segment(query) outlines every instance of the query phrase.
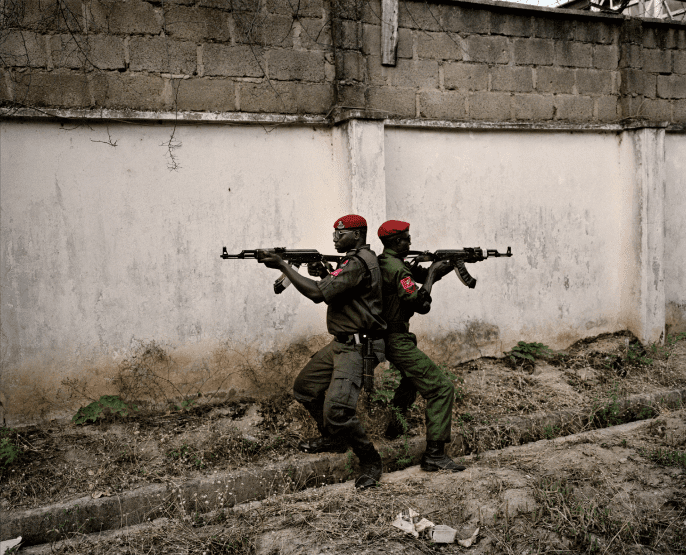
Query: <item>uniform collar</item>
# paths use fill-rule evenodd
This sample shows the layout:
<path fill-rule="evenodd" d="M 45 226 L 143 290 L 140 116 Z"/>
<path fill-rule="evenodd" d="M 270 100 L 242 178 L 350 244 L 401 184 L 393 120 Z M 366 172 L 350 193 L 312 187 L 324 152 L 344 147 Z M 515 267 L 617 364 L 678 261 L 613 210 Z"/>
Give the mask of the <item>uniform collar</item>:
<path fill-rule="evenodd" d="M 352 256 L 354 255 L 358 252 L 363 249 L 370 249 L 370 244 L 366 244 L 347 252 L 346 255 L 347 256 Z"/>
<path fill-rule="evenodd" d="M 393 249 L 385 247 L 383 251 L 383 254 L 400 259 L 400 260 L 404 260 L 404 257 L 400 255 L 395 251 Z"/>

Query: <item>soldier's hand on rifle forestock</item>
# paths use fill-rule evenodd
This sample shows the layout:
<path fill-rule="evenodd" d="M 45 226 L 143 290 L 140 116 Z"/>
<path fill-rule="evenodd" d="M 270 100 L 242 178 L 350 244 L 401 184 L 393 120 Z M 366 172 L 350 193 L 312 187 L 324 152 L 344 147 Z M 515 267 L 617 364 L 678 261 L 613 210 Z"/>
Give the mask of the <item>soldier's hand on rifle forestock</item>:
<path fill-rule="evenodd" d="M 277 269 L 281 268 L 284 263 L 283 258 L 279 255 L 271 251 L 266 251 L 258 250 L 257 253 L 257 257 L 258 262 L 262 263 L 266 266 L 270 268 Z"/>
<path fill-rule="evenodd" d="M 431 264 L 429 268 L 429 273 L 434 275 L 434 282 L 439 281 L 443 277 L 452 271 L 453 267 L 451 260 L 440 260 Z"/>

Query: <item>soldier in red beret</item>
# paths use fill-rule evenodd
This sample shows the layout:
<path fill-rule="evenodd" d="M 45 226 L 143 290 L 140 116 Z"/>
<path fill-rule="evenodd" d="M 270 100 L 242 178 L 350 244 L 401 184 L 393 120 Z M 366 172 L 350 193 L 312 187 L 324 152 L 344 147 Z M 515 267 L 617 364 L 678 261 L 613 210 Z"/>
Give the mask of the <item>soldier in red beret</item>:
<path fill-rule="evenodd" d="M 454 395 L 454 386 L 441 370 L 427 355 L 417 348 L 417 337 L 409 331 L 409 320 L 415 313 L 427 314 L 431 307 L 431 291 L 433 284 L 453 269 L 449 261 L 436 261 L 427 269 L 416 265 L 413 269 L 403 258 L 408 254 L 411 243 L 409 229 L 410 223 L 391 219 L 380 226 L 378 235 L 385 248 L 379 259 L 383 281 L 383 318 L 387 321 L 386 340 L 386 358 L 401 372 L 401 380 L 395 392 L 391 405 L 394 409 L 394 414 L 385 434 L 388 439 L 394 439 L 405 433 L 404 414 L 414 401 L 418 391 L 426 401 L 426 411 L 425 415 L 427 443 L 420 465 L 424 471 L 450 470 L 460 471 L 465 469 L 445 454 L 444 445 L 451 440 L 451 424 Z M 417 282 L 424 284 L 420 289 Z"/>
<path fill-rule="evenodd" d="M 327 305 L 327 325 L 329 333 L 334 337 L 333 341 L 314 355 L 295 380 L 294 395 L 307 409 L 315 420 L 321 436 L 300 442 L 299 449 L 308 453 L 331 452 L 345 452 L 350 445 L 360 461 L 361 472 L 355 482 L 355 488 L 362 489 L 377 485 L 382 473 L 382 462 L 380 456 L 367 436 L 356 415 L 356 407 L 363 379 L 363 362 L 361 337 L 365 336 L 373 338 L 373 350 L 379 360 L 384 360 L 384 346 L 383 335 L 386 325 L 382 318 L 381 273 L 377 257 L 366 242 L 367 222 L 359 215 L 347 215 L 334 222 L 333 240 L 337 252 L 346 254 L 331 274 L 321 265 L 308 266 L 310 275 L 322 277 L 319 282 L 300 274 L 277 254 L 270 252 L 259 261 L 270 267 L 281 270 L 301 294 L 317 303 L 324 301 Z"/>

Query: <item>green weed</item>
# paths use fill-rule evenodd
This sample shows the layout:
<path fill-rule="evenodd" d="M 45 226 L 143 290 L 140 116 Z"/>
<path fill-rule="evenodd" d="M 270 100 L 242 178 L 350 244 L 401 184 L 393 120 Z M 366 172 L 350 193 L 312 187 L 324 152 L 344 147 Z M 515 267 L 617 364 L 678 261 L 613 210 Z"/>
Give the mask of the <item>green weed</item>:
<path fill-rule="evenodd" d="M 518 344 L 509 351 L 503 354 L 509 357 L 510 361 L 514 364 L 521 363 L 528 361 L 534 363 L 536 359 L 546 359 L 554 357 L 555 353 L 547 346 L 541 343 L 528 343 L 523 341 L 519 341 Z"/>
<path fill-rule="evenodd" d="M 0 430 L 0 467 L 6 468 L 20 460 L 22 451 L 21 450 L 16 443 L 16 434 L 15 430 L 2 427 Z"/>
<path fill-rule="evenodd" d="M 686 452 L 675 450 L 670 450 L 658 448 L 651 451 L 641 450 L 642 455 L 655 463 L 664 466 L 677 466 L 686 468 Z"/>
<path fill-rule="evenodd" d="M 603 402 L 596 399 L 593 401 L 589 421 L 600 428 L 614 426 L 623 423 L 625 420 L 622 415 L 621 405 L 619 401 L 619 397 L 617 385 L 615 385 L 607 400 Z"/>
<path fill-rule="evenodd" d="M 374 393 L 371 398 L 372 402 L 379 403 L 384 406 L 390 406 L 392 400 L 394 396 L 395 391 L 400 383 L 401 379 L 401 375 L 399 370 L 394 365 L 390 364 L 388 368 L 384 372 L 381 386 L 375 389 Z"/>
<path fill-rule="evenodd" d="M 97 401 L 91 403 L 85 407 L 81 407 L 74 416 L 72 420 L 75 424 L 80 425 L 87 423 L 89 421 L 94 422 L 99 419 L 102 419 L 108 416 L 119 416 L 124 417 L 128 416 L 130 411 L 139 409 L 134 405 L 129 405 L 120 399 L 118 396 L 104 395 Z"/>
<path fill-rule="evenodd" d="M 543 434 L 544 438 L 549 440 L 559 436 L 561 430 L 559 426 L 547 425 L 549 426 L 544 426 L 543 430 Z"/>

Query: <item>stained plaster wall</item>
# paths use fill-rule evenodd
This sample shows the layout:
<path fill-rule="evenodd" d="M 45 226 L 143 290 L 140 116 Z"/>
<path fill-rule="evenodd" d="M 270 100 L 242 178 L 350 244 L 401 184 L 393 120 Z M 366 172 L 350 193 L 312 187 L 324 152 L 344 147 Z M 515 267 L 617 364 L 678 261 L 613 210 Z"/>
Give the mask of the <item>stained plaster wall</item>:
<path fill-rule="evenodd" d="M 665 271 L 666 323 L 668 330 L 672 333 L 686 332 L 686 219 L 684 215 L 686 211 L 686 135 L 667 133 L 665 139 L 666 189 L 665 198 Z"/>

